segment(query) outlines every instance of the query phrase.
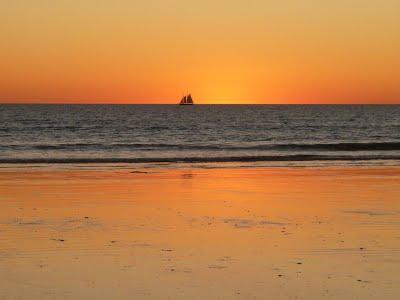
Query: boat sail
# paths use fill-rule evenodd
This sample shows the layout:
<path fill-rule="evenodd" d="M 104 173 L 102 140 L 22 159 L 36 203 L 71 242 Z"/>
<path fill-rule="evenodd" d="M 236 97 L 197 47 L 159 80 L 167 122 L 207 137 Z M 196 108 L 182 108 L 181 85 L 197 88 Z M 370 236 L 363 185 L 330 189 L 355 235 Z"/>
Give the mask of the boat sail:
<path fill-rule="evenodd" d="M 192 105 L 194 104 L 191 94 L 187 94 L 189 95 L 185 95 L 181 100 L 179 104 L 180 105 Z"/>

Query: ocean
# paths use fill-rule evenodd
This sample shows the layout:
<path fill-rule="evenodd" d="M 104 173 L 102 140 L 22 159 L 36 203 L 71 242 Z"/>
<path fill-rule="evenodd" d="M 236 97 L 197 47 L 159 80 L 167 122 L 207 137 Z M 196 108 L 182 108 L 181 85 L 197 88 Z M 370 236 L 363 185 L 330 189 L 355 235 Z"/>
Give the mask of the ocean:
<path fill-rule="evenodd" d="M 356 164 L 400 164 L 400 105 L 198 105 L 186 107 L 175 105 L 0 105 L 0 164 L 31 163 L 173 163 L 177 162 L 198 163 L 238 162 L 290 165 L 317 163 L 330 165 L 339 163 Z"/>

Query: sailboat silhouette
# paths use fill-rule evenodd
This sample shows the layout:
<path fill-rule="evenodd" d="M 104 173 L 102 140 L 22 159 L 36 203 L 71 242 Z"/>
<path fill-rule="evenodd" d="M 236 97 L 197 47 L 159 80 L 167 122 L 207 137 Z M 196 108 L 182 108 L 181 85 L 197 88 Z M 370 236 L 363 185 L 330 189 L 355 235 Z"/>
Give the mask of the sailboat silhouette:
<path fill-rule="evenodd" d="M 189 95 L 185 95 L 181 100 L 179 104 L 180 105 L 192 105 L 194 104 L 191 94 L 187 94 Z"/>

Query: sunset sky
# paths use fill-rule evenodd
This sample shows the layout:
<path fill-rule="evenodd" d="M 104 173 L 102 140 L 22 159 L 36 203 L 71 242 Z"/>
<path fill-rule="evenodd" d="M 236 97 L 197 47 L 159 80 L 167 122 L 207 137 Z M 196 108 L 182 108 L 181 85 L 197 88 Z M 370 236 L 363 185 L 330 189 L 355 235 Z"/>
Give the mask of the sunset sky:
<path fill-rule="evenodd" d="M 176 103 L 185 91 L 190 91 L 198 103 L 400 103 L 400 0 L 338 0 L 334 1 L 308 0 L 246 0 L 204 0 L 200 1 L 180 0 L 24 0 L 2 0 L 0 4 L 0 102 L 81 103 Z"/>

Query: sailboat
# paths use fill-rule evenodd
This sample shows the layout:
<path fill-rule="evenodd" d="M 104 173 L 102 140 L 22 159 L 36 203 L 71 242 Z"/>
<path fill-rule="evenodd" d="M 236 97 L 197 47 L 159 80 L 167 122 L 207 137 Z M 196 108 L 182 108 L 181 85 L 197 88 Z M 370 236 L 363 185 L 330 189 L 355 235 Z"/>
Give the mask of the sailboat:
<path fill-rule="evenodd" d="M 179 104 L 180 105 L 192 105 L 194 104 L 193 101 L 191 94 L 187 94 L 189 95 L 185 95 L 181 100 Z"/>

